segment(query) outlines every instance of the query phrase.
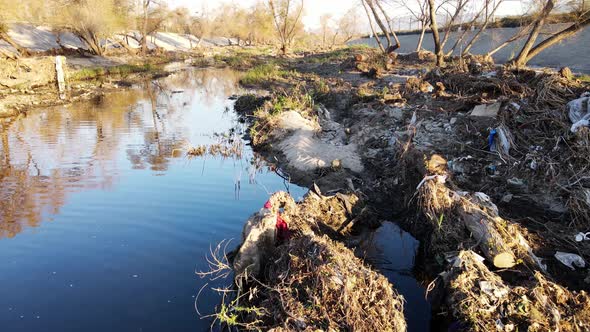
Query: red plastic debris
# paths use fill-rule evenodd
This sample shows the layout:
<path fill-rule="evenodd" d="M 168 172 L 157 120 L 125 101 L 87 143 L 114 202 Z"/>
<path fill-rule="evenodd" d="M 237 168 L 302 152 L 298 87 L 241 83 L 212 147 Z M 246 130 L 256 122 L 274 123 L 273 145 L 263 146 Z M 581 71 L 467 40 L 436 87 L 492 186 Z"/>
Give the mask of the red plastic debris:
<path fill-rule="evenodd" d="M 266 202 L 263 207 L 266 209 L 271 209 L 272 207 L 272 206 L 269 200 L 267 201 Z"/>
<path fill-rule="evenodd" d="M 281 218 L 280 214 L 277 214 L 276 225 L 276 237 L 277 243 L 282 243 L 290 239 L 290 231 L 286 222 Z"/>

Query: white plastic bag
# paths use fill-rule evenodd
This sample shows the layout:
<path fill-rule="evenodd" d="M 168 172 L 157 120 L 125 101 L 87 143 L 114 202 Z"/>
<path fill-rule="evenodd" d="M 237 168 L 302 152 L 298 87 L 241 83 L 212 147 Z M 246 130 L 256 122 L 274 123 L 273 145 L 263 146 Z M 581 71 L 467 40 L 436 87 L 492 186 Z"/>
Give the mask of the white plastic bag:
<path fill-rule="evenodd" d="M 569 112 L 568 114 L 570 119 L 573 124 L 570 130 L 575 133 L 580 127 L 585 126 L 589 126 L 590 114 L 590 92 L 585 92 L 577 99 L 570 101 L 567 105 Z"/>
<path fill-rule="evenodd" d="M 562 263 L 568 267 L 573 270 L 575 270 L 574 265 L 580 268 L 584 268 L 585 267 L 585 263 L 584 259 L 580 256 L 576 254 L 568 253 L 557 251 L 554 256 L 557 259 Z"/>

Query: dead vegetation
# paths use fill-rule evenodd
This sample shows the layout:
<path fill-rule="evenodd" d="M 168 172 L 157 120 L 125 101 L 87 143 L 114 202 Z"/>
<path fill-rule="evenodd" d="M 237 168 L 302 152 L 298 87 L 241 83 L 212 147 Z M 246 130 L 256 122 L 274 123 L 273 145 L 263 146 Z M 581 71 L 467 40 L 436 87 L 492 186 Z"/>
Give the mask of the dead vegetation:
<path fill-rule="evenodd" d="M 550 71 L 537 71 L 496 66 L 485 57 L 471 56 L 449 60 L 447 68 L 427 72 L 406 63 L 415 61 L 401 55 L 394 66 L 387 68 L 378 60 L 380 68 L 375 75 L 366 75 L 364 68 L 357 68 L 357 56 L 346 60 L 340 68 L 356 72 L 357 77 L 350 82 L 357 97 L 353 106 L 332 106 L 331 111 L 346 130 L 347 142 L 353 142 L 360 147 L 367 174 L 358 175 L 356 180 L 382 213 L 395 213 L 403 218 L 402 226 L 421 240 L 425 268 L 432 278 L 441 271 L 447 270 L 443 285 L 447 292 L 440 312 L 450 314 L 450 319 L 465 330 L 538 331 L 551 330 L 582 331 L 588 329 L 587 312 L 581 308 L 587 305 L 587 296 L 581 289 L 587 288 L 588 271 L 582 268 L 568 269 L 553 256 L 558 251 L 577 254 L 587 262 L 590 257 L 590 241 L 574 242 L 574 235 L 590 228 L 590 194 L 588 147 L 590 137 L 588 127 L 572 132 L 566 104 L 590 89 L 586 84 Z M 480 253 L 484 260 L 449 267 L 448 260 L 456 256 Z M 323 227 L 322 233 L 340 235 L 340 227 Z M 370 69 L 371 58 L 359 51 L 365 67 Z M 475 105 L 479 107 L 480 116 L 471 115 Z M 310 207 L 307 211 L 324 211 L 320 206 Z M 325 80 L 339 74 L 322 73 Z M 432 59 L 425 55 L 423 61 L 432 65 Z M 267 136 L 266 144 L 273 144 L 273 139 Z M 266 122 L 267 129 L 273 127 L 274 123 Z M 402 84 L 402 76 L 411 75 Z"/>
<path fill-rule="evenodd" d="M 451 269 L 441 275 L 448 292 L 446 305 L 459 320 L 459 324 L 464 330 L 481 331 L 585 331 L 590 329 L 590 299 L 585 291 L 573 292 L 549 280 L 541 272 L 535 272 L 530 278 L 521 280 L 520 285 L 516 286 L 507 285 L 496 273 L 490 271 L 477 255 L 471 251 L 462 251 L 453 259 Z"/>
<path fill-rule="evenodd" d="M 333 240 L 355 224 L 365 222 L 368 212 L 360 206 L 356 195 L 323 196 L 317 187 L 298 204 L 287 194 L 282 192 L 273 194 L 269 200 L 271 207 L 253 215 L 246 224 L 244 230 L 244 240 L 233 261 L 238 295 L 222 305 L 216 316 L 220 322 L 250 330 L 305 330 L 404 331 L 406 327 L 403 311 L 403 300 L 386 278 L 371 269 L 349 249 L 340 242 Z M 274 220 L 281 209 L 281 217 L 287 221 L 292 234 L 289 241 L 282 243 L 276 241 Z M 214 264 L 213 272 L 219 267 L 227 264 Z"/>

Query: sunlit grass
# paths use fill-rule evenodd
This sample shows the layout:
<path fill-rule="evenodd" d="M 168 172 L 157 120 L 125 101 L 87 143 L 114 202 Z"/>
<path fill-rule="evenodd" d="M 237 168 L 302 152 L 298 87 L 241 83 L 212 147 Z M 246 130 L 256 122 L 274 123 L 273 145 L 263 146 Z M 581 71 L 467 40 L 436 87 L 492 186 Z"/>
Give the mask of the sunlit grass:
<path fill-rule="evenodd" d="M 245 85 L 256 85 L 263 84 L 272 80 L 288 77 L 290 74 L 290 72 L 283 70 L 272 62 L 267 64 L 259 65 L 247 71 L 242 78 L 240 82 Z"/>
<path fill-rule="evenodd" d="M 84 68 L 76 71 L 71 74 L 70 77 L 71 80 L 85 80 L 97 78 L 102 76 L 111 75 L 128 75 L 133 73 L 150 72 L 158 68 L 153 65 L 149 64 L 141 65 L 135 65 L 126 64 L 122 65 L 108 67 L 102 67 Z"/>

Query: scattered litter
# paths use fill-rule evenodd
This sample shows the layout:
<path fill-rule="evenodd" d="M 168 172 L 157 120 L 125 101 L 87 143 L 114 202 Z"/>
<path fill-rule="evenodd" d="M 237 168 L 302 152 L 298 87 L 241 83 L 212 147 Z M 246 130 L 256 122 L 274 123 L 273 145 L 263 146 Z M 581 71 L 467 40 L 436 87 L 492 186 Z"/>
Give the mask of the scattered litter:
<path fill-rule="evenodd" d="M 584 268 L 585 266 L 585 262 L 582 257 L 576 254 L 568 253 L 557 251 L 554 256 L 558 260 L 563 264 L 570 268 L 570 269 L 575 270 L 574 265 L 580 268 Z"/>
<path fill-rule="evenodd" d="M 416 190 L 420 189 L 425 182 L 427 181 L 434 180 L 438 183 L 442 183 L 443 185 L 446 181 L 447 177 L 447 175 L 433 175 L 429 176 L 425 176 L 416 188 Z"/>
<path fill-rule="evenodd" d="M 505 203 L 509 203 L 513 198 L 513 194 L 507 194 L 502 197 L 501 201 Z"/>
<path fill-rule="evenodd" d="M 454 267 L 459 267 L 462 261 L 457 252 L 452 252 L 454 253 L 446 253 L 445 256 L 446 261 L 452 265 Z M 482 262 L 486 259 L 475 252 L 471 252 L 473 256 L 477 261 Z"/>
<path fill-rule="evenodd" d="M 534 159 L 532 159 L 530 163 L 530 167 L 532 170 L 536 170 L 538 166 L 538 164 L 536 160 Z"/>
<path fill-rule="evenodd" d="M 509 156 L 509 152 L 514 142 L 512 135 L 509 130 L 506 126 L 502 124 L 499 127 L 491 129 L 488 138 L 488 147 L 491 152 L 498 152 L 502 156 Z"/>
<path fill-rule="evenodd" d="M 492 72 L 488 72 L 481 75 L 483 77 L 488 78 L 492 78 L 497 76 L 497 72 L 495 71 L 490 71 Z"/>
<path fill-rule="evenodd" d="M 525 185 L 523 180 L 518 178 L 511 178 L 507 180 L 507 184 L 514 187 L 524 187 Z"/>
<path fill-rule="evenodd" d="M 496 103 L 492 104 L 484 104 L 475 106 L 473 110 L 471 111 L 470 116 L 473 117 L 484 117 L 495 118 L 497 115 L 500 109 L 501 103 Z"/>
<path fill-rule="evenodd" d="M 585 92 L 577 99 L 570 101 L 567 105 L 569 112 L 569 117 L 572 123 L 571 132 L 575 133 L 581 127 L 588 127 L 590 124 L 590 92 Z"/>
<path fill-rule="evenodd" d="M 496 129 L 491 129 L 488 138 L 488 145 L 489 151 L 494 152 L 496 151 L 495 141 L 495 137 L 497 133 Z"/>
<path fill-rule="evenodd" d="M 509 152 L 511 147 L 514 143 L 512 136 L 509 129 L 503 124 L 496 128 L 497 135 L 497 139 L 495 143 L 496 147 L 496 150 L 500 152 L 504 156 L 509 156 Z"/>
<path fill-rule="evenodd" d="M 521 106 L 515 102 L 511 102 L 508 104 L 508 108 L 514 111 L 519 111 L 521 108 Z"/>
<path fill-rule="evenodd" d="M 575 240 L 576 242 L 589 241 L 590 241 L 590 232 L 585 233 L 581 232 L 577 234 L 576 233 Z"/>
<path fill-rule="evenodd" d="M 506 288 L 498 288 L 494 287 L 494 285 L 488 281 L 483 280 L 485 281 L 479 281 L 479 285 L 481 290 L 485 293 L 490 296 L 493 296 L 497 298 L 501 298 L 506 295 L 507 295 L 508 291 Z"/>

